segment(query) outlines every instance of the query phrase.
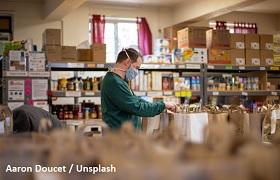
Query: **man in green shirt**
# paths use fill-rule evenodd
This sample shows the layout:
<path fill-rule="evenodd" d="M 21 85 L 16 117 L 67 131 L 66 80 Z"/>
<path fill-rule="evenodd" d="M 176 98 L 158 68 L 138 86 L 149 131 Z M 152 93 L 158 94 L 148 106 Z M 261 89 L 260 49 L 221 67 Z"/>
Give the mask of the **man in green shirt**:
<path fill-rule="evenodd" d="M 123 49 L 118 55 L 116 63 L 113 69 L 106 74 L 102 82 L 101 93 L 101 107 L 104 120 L 108 126 L 112 129 L 119 129 L 125 121 L 131 121 L 136 129 L 141 129 L 141 117 L 152 117 L 161 113 L 164 109 L 168 109 L 173 111 L 175 109 L 175 105 L 172 103 L 157 102 L 153 103 L 148 102 L 135 95 L 129 87 L 128 82 L 136 77 L 139 69 L 142 63 L 142 58 L 140 54 L 133 48 Z"/>

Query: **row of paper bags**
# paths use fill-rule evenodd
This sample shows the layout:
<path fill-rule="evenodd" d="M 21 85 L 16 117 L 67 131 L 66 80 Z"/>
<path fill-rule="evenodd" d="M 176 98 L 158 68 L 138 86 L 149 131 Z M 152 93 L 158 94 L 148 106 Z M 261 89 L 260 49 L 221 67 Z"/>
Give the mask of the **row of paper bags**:
<path fill-rule="evenodd" d="M 274 105 L 263 108 L 260 112 L 252 113 L 248 113 L 243 109 L 239 107 L 233 106 L 226 109 L 215 110 L 211 109 L 206 109 L 205 112 L 197 113 L 172 113 L 174 114 L 163 113 L 160 115 L 147 119 L 147 126 L 145 129 L 147 134 L 152 134 L 156 132 L 164 132 L 172 122 L 174 123 L 176 130 L 180 136 L 182 136 L 184 140 L 192 142 L 199 143 L 203 142 L 204 138 L 204 129 L 206 125 L 210 126 L 219 123 L 228 123 L 234 126 L 236 135 L 241 136 L 245 134 L 250 134 L 254 136 L 261 141 L 267 142 L 271 142 L 273 136 L 280 132 L 280 110 L 279 106 Z"/>

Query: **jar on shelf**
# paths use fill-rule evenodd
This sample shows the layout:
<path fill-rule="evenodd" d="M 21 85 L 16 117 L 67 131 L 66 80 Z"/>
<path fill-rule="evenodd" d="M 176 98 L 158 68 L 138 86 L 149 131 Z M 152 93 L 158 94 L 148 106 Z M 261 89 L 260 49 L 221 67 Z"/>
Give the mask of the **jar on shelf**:
<path fill-rule="evenodd" d="M 95 107 L 94 105 L 91 109 L 90 118 L 92 119 L 96 119 L 98 115 L 96 111 Z"/>
<path fill-rule="evenodd" d="M 74 90 L 76 91 L 80 91 L 80 87 L 78 78 L 75 78 L 74 83 Z"/>
<path fill-rule="evenodd" d="M 59 110 L 58 117 L 61 121 L 62 120 L 64 119 L 64 113 L 62 108 Z"/>
<path fill-rule="evenodd" d="M 89 77 L 88 77 L 84 80 L 83 84 L 84 82 L 84 89 L 85 91 L 89 91 L 91 89 Z"/>
<path fill-rule="evenodd" d="M 58 83 L 59 85 L 58 84 L 59 88 L 58 90 L 62 90 L 63 91 L 67 90 L 67 81 L 64 77 L 63 79 L 60 79 Z"/>
<path fill-rule="evenodd" d="M 74 91 L 75 90 L 74 83 L 72 79 L 69 79 L 67 83 L 67 90 L 70 91 Z"/>
<path fill-rule="evenodd" d="M 84 115 L 84 119 L 89 119 L 90 117 L 90 108 L 86 107 L 85 110 Z"/>

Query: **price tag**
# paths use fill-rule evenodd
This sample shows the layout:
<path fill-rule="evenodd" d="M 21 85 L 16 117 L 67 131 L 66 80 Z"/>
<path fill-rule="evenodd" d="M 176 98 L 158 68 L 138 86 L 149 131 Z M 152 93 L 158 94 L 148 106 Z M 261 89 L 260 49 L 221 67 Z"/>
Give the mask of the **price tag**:
<path fill-rule="evenodd" d="M 69 63 L 66 65 L 70 68 L 84 68 L 84 64 L 82 63 Z"/>
<path fill-rule="evenodd" d="M 141 69 L 154 69 L 155 66 L 152 64 L 142 64 L 141 67 Z"/>
<path fill-rule="evenodd" d="M 32 77 L 50 77 L 50 72 L 29 72 L 29 76 Z"/>
<path fill-rule="evenodd" d="M 225 66 L 225 69 L 230 70 L 234 69 L 233 68 L 233 66 L 229 65 Z"/>
<path fill-rule="evenodd" d="M 181 97 L 191 97 L 192 96 L 192 92 L 190 91 L 181 91 Z"/>
<path fill-rule="evenodd" d="M 28 76 L 28 72 L 24 71 L 6 71 L 4 74 L 5 76 L 10 77 L 24 77 Z"/>
<path fill-rule="evenodd" d="M 178 69 L 185 69 L 187 67 L 184 65 L 178 65 Z"/>
<path fill-rule="evenodd" d="M 248 96 L 248 94 L 249 93 L 245 92 L 240 93 L 243 95 L 241 96 Z"/>
<path fill-rule="evenodd" d="M 146 96 L 146 92 L 140 91 L 136 91 L 133 93 L 137 96 Z"/>
<path fill-rule="evenodd" d="M 245 70 L 245 66 L 239 66 L 239 70 Z"/>
<path fill-rule="evenodd" d="M 181 97 L 181 92 L 180 91 L 176 91 L 175 94 L 176 97 Z"/>
<path fill-rule="evenodd" d="M 88 91 L 90 92 L 84 92 L 84 95 L 87 96 L 94 96 L 95 94 L 95 92 L 94 92 Z"/>
<path fill-rule="evenodd" d="M 163 65 L 162 64 L 161 69 L 176 69 L 176 65 Z"/>
<path fill-rule="evenodd" d="M 173 91 L 165 91 L 164 90 L 163 95 L 168 96 L 172 96 L 173 95 Z"/>
<path fill-rule="evenodd" d="M 220 93 L 215 91 L 212 93 L 214 96 L 218 96 L 219 94 Z"/>
<path fill-rule="evenodd" d="M 200 64 L 186 64 L 186 69 L 200 69 Z"/>
<path fill-rule="evenodd" d="M 214 69 L 214 66 L 212 65 L 208 65 L 208 69 Z"/>
<path fill-rule="evenodd" d="M 271 92 L 272 97 L 273 96 L 277 96 L 279 94 L 276 92 Z"/>
<path fill-rule="evenodd" d="M 95 68 L 97 66 L 94 64 L 87 64 L 87 67 L 90 68 Z"/>
<path fill-rule="evenodd" d="M 160 96 L 164 95 L 163 94 L 162 92 L 147 92 L 147 96 L 155 97 Z"/>
<path fill-rule="evenodd" d="M 106 66 L 103 64 L 97 64 L 96 67 L 99 68 L 104 68 Z"/>
<path fill-rule="evenodd" d="M 264 67 L 260 67 L 260 70 L 266 70 L 266 68 Z"/>
<path fill-rule="evenodd" d="M 81 92 L 79 91 L 66 91 L 65 96 L 68 97 L 81 97 Z"/>
<path fill-rule="evenodd" d="M 277 67 L 273 66 L 275 67 L 270 67 L 270 70 L 277 71 L 279 70 L 279 67 Z"/>

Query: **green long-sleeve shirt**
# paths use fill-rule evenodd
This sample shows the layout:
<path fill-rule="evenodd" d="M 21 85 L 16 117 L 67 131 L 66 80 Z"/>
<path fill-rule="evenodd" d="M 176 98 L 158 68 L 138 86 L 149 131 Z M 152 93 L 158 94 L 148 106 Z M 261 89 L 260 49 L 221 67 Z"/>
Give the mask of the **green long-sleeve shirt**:
<path fill-rule="evenodd" d="M 144 100 L 134 95 L 134 94 L 130 89 L 126 81 L 125 81 L 118 75 L 112 72 L 108 72 L 105 76 L 102 82 L 101 91 L 101 105 L 103 117 L 104 120 L 109 127 L 113 129 L 119 129 L 125 121 L 132 121 L 135 128 L 137 129 L 141 128 L 141 121 L 140 117 L 151 117 L 156 115 L 162 112 L 165 108 L 165 104 L 162 102 L 151 103 Z"/>

